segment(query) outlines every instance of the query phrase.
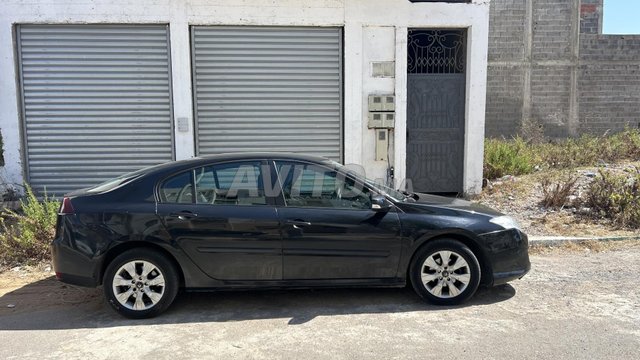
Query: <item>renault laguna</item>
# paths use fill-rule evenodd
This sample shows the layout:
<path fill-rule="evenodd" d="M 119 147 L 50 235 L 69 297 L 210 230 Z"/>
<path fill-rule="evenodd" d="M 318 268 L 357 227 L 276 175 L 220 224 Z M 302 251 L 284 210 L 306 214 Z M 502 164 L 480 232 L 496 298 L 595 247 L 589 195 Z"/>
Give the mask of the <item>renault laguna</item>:
<path fill-rule="evenodd" d="M 67 283 L 90 287 L 103 286 L 106 301 L 119 313 L 129 318 L 145 318 L 158 315 L 169 307 L 180 290 L 212 290 L 341 287 L 403 287 L 409 283 L 420 297 L 435 305 L 456 305 L 468 300 L 480 285 L 495 286 L 524 276 L 530 269 L 527 237 L 513 219 L 489 208 L 463 200 L 409 192 L 400 192 L 374 182 L 331 160 L 312 156 L 281 153 L 244 153 L 219 155 L 167 163 L 129 173 L 94 187 L 67 194 L 62 201 L 52 248 L 54 268 L 58 279 Z"/>

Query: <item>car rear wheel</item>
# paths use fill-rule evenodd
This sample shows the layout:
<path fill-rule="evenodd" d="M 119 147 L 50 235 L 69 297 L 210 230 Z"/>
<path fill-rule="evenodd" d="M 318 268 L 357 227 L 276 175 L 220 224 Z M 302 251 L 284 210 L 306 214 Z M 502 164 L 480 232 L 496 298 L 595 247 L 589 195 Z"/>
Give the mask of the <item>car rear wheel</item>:
<path fill-rule="evenodd" d="M 428 243 L 417 251 L 410 268 L 410 279 L 415 292 L 424 299 L 434 304 L 441 305 L 456 305 L 468 300 L 476 291 L 480 282 L 481 271 L 477 257 L 467 246 L 457 240 L 449 239 L 440 239 Z"/>
<path fill-rule="evenodd" d="M 103 282 L 106 300 L 119 314 L 131 318 L 147 318 L 155 316 L 166 310 L 171 305 L 178 291 L 179 282 L 177 273 L 172 263 L 163 255 L 156 251 L 144 248 L 127 250 L 115 258 L 108 266 L 105 272 Z"/>

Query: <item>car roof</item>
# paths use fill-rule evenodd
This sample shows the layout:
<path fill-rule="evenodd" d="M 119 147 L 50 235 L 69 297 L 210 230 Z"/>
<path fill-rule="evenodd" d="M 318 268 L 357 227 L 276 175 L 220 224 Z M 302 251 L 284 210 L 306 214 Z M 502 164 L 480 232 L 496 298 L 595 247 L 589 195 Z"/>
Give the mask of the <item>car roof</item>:
<path fill-rule="evenodd" d="M 237 153 L 225 153 L 194 158 L 195 159 L 208 160 L 206 161 L 215 160 L 221 161 L 234 160 L 259 159 L 284 159 L 319 162 L 326 162 L 331 160 L 327 158 L 305 154 L 286 152 L 239 152 Z"/>
<path fill-rule="evenodd" d="M 184 160 L 172 161 L 161 164 L 148 168 L 148 171 L 142 171 L 143 176 L 154 174 L 163 173 L 169 171 L 180 171 L 180 170 L 218 162 L 271 159 L 278 160 L 289 160 L 310 162 L 322 164 L 327 164 L 332 161 L 327 158 L 312 155 L 286 152 L 240 152 L 236 153 L 224 153 L 213 155 L 202 156 Z"/>

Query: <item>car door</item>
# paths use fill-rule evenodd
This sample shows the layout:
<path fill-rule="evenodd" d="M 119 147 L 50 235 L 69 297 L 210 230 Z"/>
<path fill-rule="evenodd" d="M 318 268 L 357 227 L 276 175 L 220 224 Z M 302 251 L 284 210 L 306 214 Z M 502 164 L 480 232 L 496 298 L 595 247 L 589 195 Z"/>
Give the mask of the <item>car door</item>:
<path fill-rule="evenodd" d="M 277 209 L 282 228 L 283 244 L 283 280 L 329 279 L 365 279 L 396 278 L 401 251 L 399 215 L 393 209 L 387 212 L 378 212 L 371 210 L 371 190 L 362 184 L 330 168 L 310 163 L 290 161 L 274 161 L 281 186 L 281 203 Z"/>
<path fill-rule="evenodd" d="M 267 196 L 264 190 L 263 167 L 270 168 L 265 161 L 242 161 L 216 164 L 197 168 L 172 176 L 158 186 L 159 200 L 157 212 L 176 244 L 206 273 L 212 278 L 220 280 L 282 280 L 282 245 L 278 220 L 274 204 L 274 199 Z"/>

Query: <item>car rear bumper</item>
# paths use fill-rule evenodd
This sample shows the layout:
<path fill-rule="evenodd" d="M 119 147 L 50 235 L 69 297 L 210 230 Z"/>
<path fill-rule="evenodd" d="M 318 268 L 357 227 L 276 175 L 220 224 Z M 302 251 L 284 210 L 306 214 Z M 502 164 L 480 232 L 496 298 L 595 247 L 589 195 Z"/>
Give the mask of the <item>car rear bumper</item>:
<path fill-rule="evenodd" d="M 57 234 L 50 247 L 52 256 L 52 263 L 57 279 L 63 282 L 75 285 L 89 287 L 97 287 L 100 283 L 100 262 L 94 255 L 94 249 L 84 248 L 87 245 L 79 245 L 65 226 L 65 222 L 70 220 L 62 216 L 58 221 Z"/>
<path fill-rule="evenodd" d="M 57 279 L 63 282 L 75 285 L 87 287 L 96 287 L 99 285 L 97 269 L 93 261 L 75 250 L 57 241 L 55 239 L 51 247 L 53 267 L 56 274 Z"/>
<path fill-rule="evenodd" d="M 484 241 L 489 262 L 491 266 L 492 277 L 489 285 L 500 285 L 522 277 L 530 270 L 531 266 L 528 253 L 528 236 L 516 228 L 479 235 Z"/>

